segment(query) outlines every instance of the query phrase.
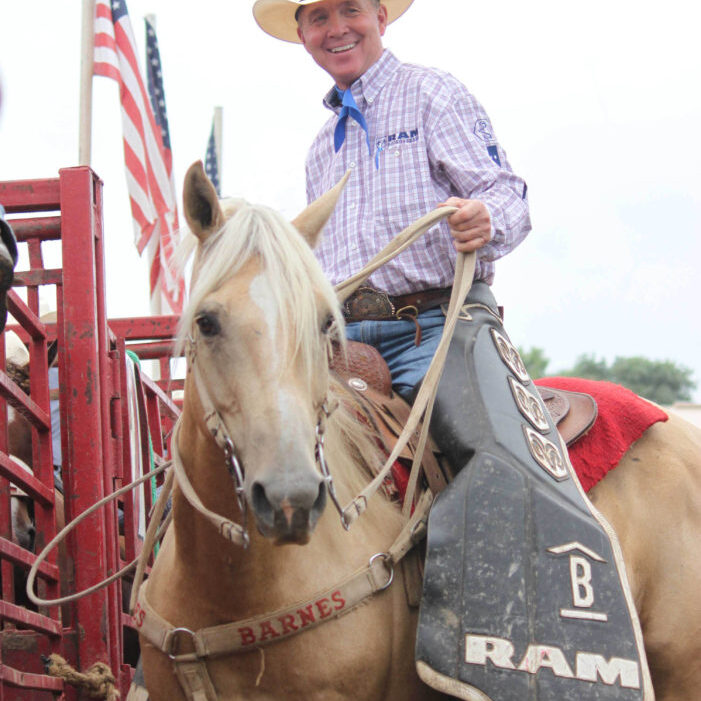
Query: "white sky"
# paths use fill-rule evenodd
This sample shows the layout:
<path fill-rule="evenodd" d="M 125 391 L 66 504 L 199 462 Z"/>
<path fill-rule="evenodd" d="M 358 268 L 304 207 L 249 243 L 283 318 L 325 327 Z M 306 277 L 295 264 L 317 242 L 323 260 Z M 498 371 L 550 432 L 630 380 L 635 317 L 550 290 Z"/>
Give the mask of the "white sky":
<path fill-rule="evenodd" d="M 701 386 L 701 276 L 697 273 L 701 260 L 701 65 L 694 4 L 688 0 L 594 0 L 580 5 L 552 0 L 416 0 L 408 12 L 388 29 L 384 44 L 403 60 L 437 66 L 460 78 L 485 106 L 513 168 L 527 180 L 534 228 L 525 243 L 498 264 L 494 291 L 506 310 L 506 328 L 516 345 L 544 347 L 552 374 L 571 365 L 582 352 L 606 358 L 639 355 L 689 366 Z M 320 102 L 331 81 L 301 47 L 273 40 L 258 29 L 251 16 L 251 0 L 127 0 L 133 27 L 143 55 L 143 15 L 156 13 L 177 186 L 191 162 L 204 156 L 214 105 L 223 105 L 223 193 L 275 206 L 291 218 L 304 207 L 304 153 L 327 114 Z M 77 163 L 81 8 L 78 0 L 0 1 L 0 76 L 4 95 L 0 126 L 0 180 L 47 177 Z M 118 89 L 113 80 L 94 79 L 93 166 L 104 182 L 109 317 L 147 315 L 149 306 L 146 267 L 135 251 L 125 182 Z"/>

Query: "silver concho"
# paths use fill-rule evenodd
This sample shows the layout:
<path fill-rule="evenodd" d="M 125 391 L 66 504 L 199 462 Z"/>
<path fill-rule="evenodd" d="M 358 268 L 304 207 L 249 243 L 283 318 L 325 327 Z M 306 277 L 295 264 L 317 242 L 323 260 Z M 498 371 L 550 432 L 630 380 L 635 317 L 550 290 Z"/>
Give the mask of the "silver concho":
<path fill-rule="evenodd" d="M 516 348 L 502 335 L 495 329 L 491 329 L 492 337 L 501 358 L 506 365 L 516 376 L 523 384 L 527 384 L 531 381 L 527 370 Z"/>
<path fill-rule="evenodd" d="M 368 386 L 366 382 L 362 379 L 358 377 L 352 377 L 347 380 L 348 385 L 352 388 L 358 391 L 363 392 L 367 390 Z"/>
<path fill-rule="evenodd" d="M 523 429 L 532 455 L 536 462 L 557 481 L 562 481 L 568 477 L 568 471 L 559 448 L 555 443 L 537 433 L 528 426 L 523 425 Z"/>
<path fill-rule="evenodd" d="M 521 414 L 537 429 L 542 432 L 546 432 L 551 429 L 543 409 L 538 399 L 524 388 L 522 384 L 509 375 L 508 379 L 512 393 Z"/>

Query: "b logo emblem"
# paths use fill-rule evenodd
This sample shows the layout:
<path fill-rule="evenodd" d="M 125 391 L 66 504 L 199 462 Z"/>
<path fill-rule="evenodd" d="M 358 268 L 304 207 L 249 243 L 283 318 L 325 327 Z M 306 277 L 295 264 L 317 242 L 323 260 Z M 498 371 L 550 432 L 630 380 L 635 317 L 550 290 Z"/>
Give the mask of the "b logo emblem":
<path fill-rule="evenodd" d="M 593 573 L 591 561 L 605 563 L 604 559 L 591 549 L 577 542 L 571 542 L 563 545 L 548 548 L 548 552 L 557 555 L 569 554 L 569 569 L 572 597 L 572 608 L 560 608 L 560 615 L 564 618 L 570 618 L 582 620 L 608 621 L 608 614 L 591 610 L 595 602 L 595 592 L 593 582 Z"/>
<path fill-rule="evenodd" d="M 587 608 L 592 606 L 594 602 L 594 591 L 591 583 L 592 577 L 592 570 L 589 561 L 580 556 L 570 555 L 570 574 L 572 587 L 573 601 L 574 607 Z"/>

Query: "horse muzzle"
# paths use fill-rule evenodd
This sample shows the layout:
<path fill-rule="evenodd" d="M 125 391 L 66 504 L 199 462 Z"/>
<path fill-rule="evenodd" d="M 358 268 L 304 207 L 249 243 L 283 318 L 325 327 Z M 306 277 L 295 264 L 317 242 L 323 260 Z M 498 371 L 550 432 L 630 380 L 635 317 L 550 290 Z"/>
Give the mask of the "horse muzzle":
<path fill-rule="evenodd" d="M 258 480 L 252 485 L 250 503 L 259 530 L 263 536 L 272 540 L 276 544 L 306 544 L 309 540 L 316 524 L 325 507 L 327 495 L 326 485 L 320 476 L 315 475 L 303 478 L 287 480 L 283 483 Z"/>

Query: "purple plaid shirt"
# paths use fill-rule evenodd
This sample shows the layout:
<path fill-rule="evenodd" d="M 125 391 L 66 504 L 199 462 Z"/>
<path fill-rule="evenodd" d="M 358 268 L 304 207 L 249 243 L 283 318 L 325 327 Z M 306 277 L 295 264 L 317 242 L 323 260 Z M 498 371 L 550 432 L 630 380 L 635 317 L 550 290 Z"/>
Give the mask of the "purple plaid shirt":
<path fill-rule="evenodd" d="M 451 196 L 482 200 L 489 210 L 492 224 L 492 241 L 478 252 L 476 278 L 491 284 L 494 277 L 494 261 L 512 250 L 530 231 L 525 182 L 511 171 L 506 156 L 496 140 L 486 112 L 464 86 L 451 75 L 438 70 L 401 62 L 388 50 L 350 88 L 367 122 L 372 152 L 370 156 L 364 131 L 352 118 L 347 121 L 345 141 L 337 154 L 334 150 L 334 131 L 338 117 L 334 116 L 323 126 L 311 147 L 306 161 L 307 199 L 311 202 L 337 183 L 349 168 L 352 174 L 315 252 L 327 276 L 335 284 L 352 275 L 404 228 Z M 368 284 L 395 295 L 452 285 L 456 254 L 446 221 L 440 223 L 408 249 L 372 275 Z M 333 88 L 325 97 L 324 105 L 338 114 L 341 106 Z"/>

